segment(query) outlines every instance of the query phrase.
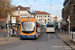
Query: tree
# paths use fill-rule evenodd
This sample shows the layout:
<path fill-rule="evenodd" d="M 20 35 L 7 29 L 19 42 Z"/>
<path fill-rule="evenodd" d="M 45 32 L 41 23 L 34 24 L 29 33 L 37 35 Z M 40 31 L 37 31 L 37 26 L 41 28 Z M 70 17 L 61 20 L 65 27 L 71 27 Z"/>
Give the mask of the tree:
<path fill-rule="evenodd" d="M 13 13 L 14 10 L 15 12 L 15 6 L 14 6 L 11 4 L 12 0 L 0 0 L 0 18 L 5 18 L 3 19 L 7 18 L 8 13 L 12 15 Z"/>

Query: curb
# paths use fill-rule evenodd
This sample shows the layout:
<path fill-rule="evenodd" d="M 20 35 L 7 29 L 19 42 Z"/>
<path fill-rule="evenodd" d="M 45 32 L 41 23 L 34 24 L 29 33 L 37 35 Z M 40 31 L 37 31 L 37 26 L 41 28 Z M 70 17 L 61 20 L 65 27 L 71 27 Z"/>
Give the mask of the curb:
<path fill-rule="evenodd" d="M 71 48 L 71 50 L 74 50 L 68 43 L 63 40 L 56 34 L 65 44 Z"/>

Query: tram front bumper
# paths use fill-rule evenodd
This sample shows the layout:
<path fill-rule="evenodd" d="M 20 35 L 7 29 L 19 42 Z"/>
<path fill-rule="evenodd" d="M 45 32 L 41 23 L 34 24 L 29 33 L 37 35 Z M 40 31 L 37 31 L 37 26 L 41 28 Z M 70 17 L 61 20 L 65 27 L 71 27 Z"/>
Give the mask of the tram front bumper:
<path fill-rule="evenodd" d="M 36 35 L 20 35 L 20 38 L 23 39 L 36 39 Z"/>

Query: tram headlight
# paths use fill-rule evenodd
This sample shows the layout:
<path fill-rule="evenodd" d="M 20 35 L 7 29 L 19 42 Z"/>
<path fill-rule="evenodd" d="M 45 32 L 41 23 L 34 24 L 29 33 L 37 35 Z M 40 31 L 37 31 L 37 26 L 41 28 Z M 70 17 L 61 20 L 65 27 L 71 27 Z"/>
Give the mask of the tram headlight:
<path fill-rule="evenodd" d="M 36 33 L 32 34 L 35 35 L 35 34 Z"/>
<path fill-rule="evenodd" d="M 21 35 L 23 35 L 22 33 Z"/>

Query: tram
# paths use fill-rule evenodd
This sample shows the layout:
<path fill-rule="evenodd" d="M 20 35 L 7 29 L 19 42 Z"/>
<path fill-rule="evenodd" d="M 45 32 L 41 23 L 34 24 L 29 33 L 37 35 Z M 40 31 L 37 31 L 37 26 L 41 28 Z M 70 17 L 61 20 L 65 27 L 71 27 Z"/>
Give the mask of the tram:
<path fill-rule="evenodd" d="M 41 27 L 40 22 L 39 24 L 35 18 L 22 18 L 20 22 L 20 39 L 35 39 L 39 37 L 42 33 L 41 32 Z"/>

